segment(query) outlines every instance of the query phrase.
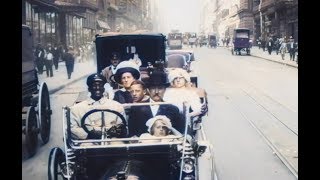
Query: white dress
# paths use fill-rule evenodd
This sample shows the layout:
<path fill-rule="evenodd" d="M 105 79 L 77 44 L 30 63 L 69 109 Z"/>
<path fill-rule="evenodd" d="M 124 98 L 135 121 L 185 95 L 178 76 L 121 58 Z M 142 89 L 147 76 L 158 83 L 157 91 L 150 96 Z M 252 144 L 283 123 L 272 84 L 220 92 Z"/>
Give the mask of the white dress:
<path fill-rule="evenodd" d="M 195 92 L 189 89 L 185 88 L 167 88 L 164 95 L 163 100 L 166 102 L 172 103 L 178 107 L 180 112 L 183 112 L 183 104 L 184 102 L 188 104 L 188 106 L 190 106 L 193 112 L 200 113 L 201 111 L 201 104 L 199 95 Z"/>
<path fill-rule="evenodd" d="M 175 140 L 176 139 L 157 139 L 155 138 L 160 138 L 155 136 L 154 136 L 148 133 L 144 133 L 140 135 L 140 138 L 150 138 L 147 140 L 140 140 L 141 143 L 149 143 L 164 142 L 171 142 Z M 172 135 L 168 135 L 163 137 L 167 138 L 175 138 L 178 136 Z"/>

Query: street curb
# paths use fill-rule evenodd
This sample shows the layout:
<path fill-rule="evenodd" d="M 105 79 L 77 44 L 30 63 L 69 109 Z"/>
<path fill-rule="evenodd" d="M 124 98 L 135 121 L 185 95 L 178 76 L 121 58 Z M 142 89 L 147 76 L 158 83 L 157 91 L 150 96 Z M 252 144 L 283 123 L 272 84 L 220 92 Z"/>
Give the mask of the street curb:
<path fill-rule="evenodd" d="M 270 61 L 285 65 L 297 68 L 299 67 L 296 65 L 294 65 L 283 62 L 270 59 L 255 55 L 250 54 L 252 55 L 251 56 L 259 58 Z"/>
<path fill-rule="evenodd" d="M 87 74 L 86 74 L 82 76 L 72 80 L 72 81 L 69 82 L 63 85 L 61 85 L 53 89 L 49 90 L 49 94 L 53 94 L 60 90 L 64 88 L 68 85 L 70 85 L 84 78 L 88 77 L 90 73 L 89 73 Z"/>
<path fill-rule="evenodd" d="M 293 67 L 298 68 L 298 65 L 294 65 L 283 62 L 270 59 L 255 55 L 254 55 L 250 53 L 250 56 L 259 58 L 270 61 L 285 65 Z M 228 49 L 226 46 L 225 49 Z"/>

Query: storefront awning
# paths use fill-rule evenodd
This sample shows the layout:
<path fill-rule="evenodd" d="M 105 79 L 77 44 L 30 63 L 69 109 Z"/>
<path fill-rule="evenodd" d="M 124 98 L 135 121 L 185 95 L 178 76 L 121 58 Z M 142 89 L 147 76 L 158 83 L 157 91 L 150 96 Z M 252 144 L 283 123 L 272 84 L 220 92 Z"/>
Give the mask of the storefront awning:
<path fill-rule="evenodd" d="M 102 28 L 105 29 L 111 29 L 107 22 L 101 20 L 97 20 L 98 25 Z"/>

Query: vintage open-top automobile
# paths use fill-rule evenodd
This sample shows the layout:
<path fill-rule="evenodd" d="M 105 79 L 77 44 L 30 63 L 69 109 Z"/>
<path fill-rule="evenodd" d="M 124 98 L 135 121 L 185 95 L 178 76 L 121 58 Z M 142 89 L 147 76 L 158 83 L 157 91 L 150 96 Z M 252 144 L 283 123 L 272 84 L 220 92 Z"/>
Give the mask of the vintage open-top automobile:
<path fill-rule="evenodd" d="M 132 137 L 127 136 L 119 138 L 108 138 L 109 131 L 102 132 L 101 139 L 89 139 L 81 140 L 72 138 L 70 126 L 70 107 L 66 106 L 63 109 L 63 117 L 62 122 L 63 126 L 64 144 L 64 148 L 56 147 L 52 149 L 49 156 L 48 173 L 49 180 L 64 179 L 129 179 L 152 180 L 197 180 L 216 179 L 213 157 L 212 146 L 206 138 L 203 128 L 194 128 L 194 122 L 190 117 L 186 115 L 188 107 L 186 105 L 182 114 L 183 120 L 183 132 L 179 135 L 167 137 L 150 138 Z M 128 59 L 132 57 L 132 53 L 138 53 L 142 63 L 140 67 L 140 72 L 145 72 L 145 77 L 141 80 L 147 80 L 151 72 L 156 69 L 164 69 L 165 51 L 165 36 L 161 34 L 142 33 L 136 34 L 129 34 L 111 33 L 103 35 L 97 35 L 95 40 L 97 53 L 97 72 L 99 72 L 105 67 L 109 65 L 108 57 L 115 51 L 120 52 L 122 59 Z M 81 125 L 84 130 L 88 131 L 86 120 L 92 113 L 102 117 L 107 113 L 115 115 L 119 117 L 124 125 L 128 127 L 127 118 L 128 114 L 121 114 L 115 111 L 108 109 L 93 109 L 85 114 L 81 120 Z M 131 109 L 138 106 L 169 104 L 165 102 L 155 102 L 151 103 L 138 103 L 122 104 L 125 109 Z M 172 123 L 177 119 L 171 119 Z M 76 102 L 82 101 L 77 98 Z"/>

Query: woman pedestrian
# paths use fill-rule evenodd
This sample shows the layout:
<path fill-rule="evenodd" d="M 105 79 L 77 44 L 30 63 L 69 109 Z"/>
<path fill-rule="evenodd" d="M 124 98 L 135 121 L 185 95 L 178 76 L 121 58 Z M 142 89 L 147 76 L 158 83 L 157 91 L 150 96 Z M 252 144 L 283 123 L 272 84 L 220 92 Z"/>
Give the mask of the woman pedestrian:
<path fill-rule="evenodd" d="M 287 52 L 287 44 L 284 39 L 281 44 L 279 49 L 281 56 L 281 57 L 283 61 L 285 57 L 285 53 Z"/>

